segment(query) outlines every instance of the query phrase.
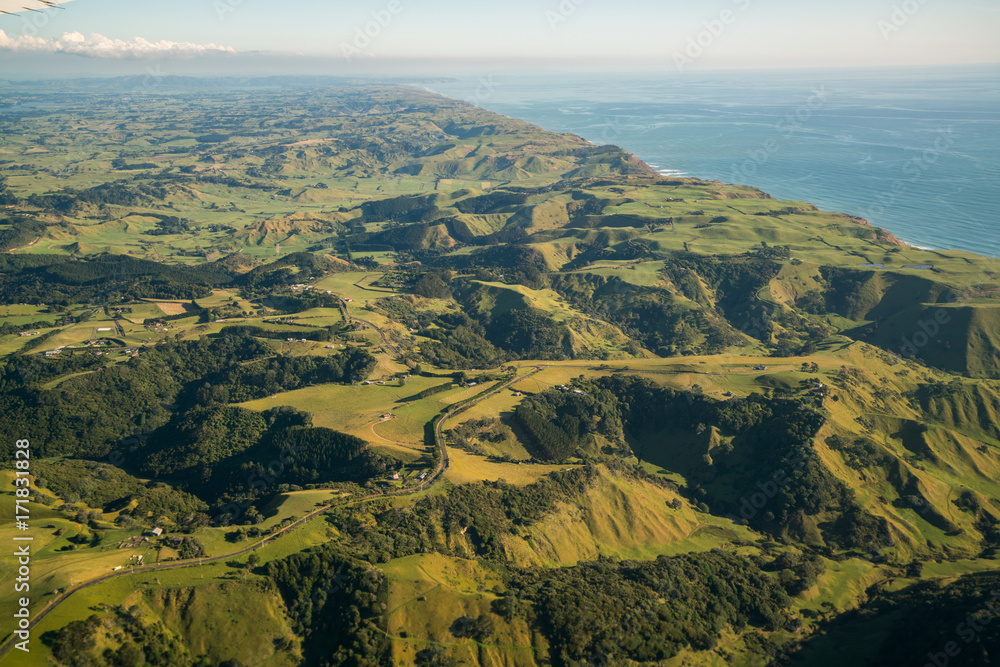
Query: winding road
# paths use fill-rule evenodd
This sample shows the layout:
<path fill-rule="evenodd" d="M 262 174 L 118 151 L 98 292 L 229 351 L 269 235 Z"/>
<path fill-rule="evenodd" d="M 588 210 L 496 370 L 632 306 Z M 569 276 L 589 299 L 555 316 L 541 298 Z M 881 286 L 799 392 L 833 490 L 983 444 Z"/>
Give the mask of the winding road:
<path fill-rule="evenodd" d="M 291 524 L 245 548 L 219 556 L 149 565 L 104 575 L 76 585 L 69 588 L 52 601 L 32 618 L 27 628 L 31 630 L 50 613 L 76 592 L 113 579 L 140 573 L 199 566 L 220 562 L 247 554 L 287 534 L 300 526 L 335 507 L 368 501 L 389 496 L 410 495 L 427 489 L 445 473 L 450 463 L 448 452 L 443 437 L 443 424 L 454 416 L 476 405 L 515 384 L 544 370 L 548 366 L 537 366 L 530 372 L 513 378 L 473 398 L 452 407 L 435 418 L 436 422 L 434 437 L 440 452 L 440 459 L 434 473 L 418 485 L 369 495 L 328 504 L 317 509 Z M 13 632 L 0 647 L 0 660 L 8 653 L 19 638 Z"/>
<path fill-rule="evenodd" d="M 379 327 L 370 321 L 354 316 L 350 315 L 347 303 L 343 297 L 337 296 L 339 303 L 339 307 L 344 321 L 349 324 L 353 321 L 360 323 L 365 327 L 371 328 L 377 332 L 381 339 L 383 344 L 394 356 L 399 357 L 400 355 L 398 348 L 390 342 L 384 331 Z"/>

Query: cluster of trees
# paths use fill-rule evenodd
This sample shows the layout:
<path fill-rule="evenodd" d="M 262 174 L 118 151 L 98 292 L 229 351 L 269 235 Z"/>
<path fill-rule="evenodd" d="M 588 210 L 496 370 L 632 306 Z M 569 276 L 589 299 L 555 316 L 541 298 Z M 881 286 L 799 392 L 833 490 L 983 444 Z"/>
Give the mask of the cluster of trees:
<path fill-rule="evenodd" d="M 103 254 L 83 260 L 56 260 L 46 268 L 46 278 L 56 283 L 68 285 L 86 285 L 109 280 L 130 280 L 147 276 L 197 284 L 221 285 L 229 282 L 231 275 L 217 266 L 209 264 L 201 267 L 173 266 L 153 261 L 122 255 Z"/>
<path fill-rule="evenodd" d="M 0 217 L 0 251 L 6 252 L 15 248 L 20 248 L 29 244 L 38 239 L 50 224 L 43 221 L 22 215 Z"/>
<path fill-rule="evenodd" d="M 494 633 L 495 625 L 492 614 L 482 614 L 475 618 L 464 616 L 460 617 L 454 621 L 450 627 L 450 631 L 452 635 L 459 639 L 468 638 L 481 643 L 489 640 Z"/>
<path fill-rule="evenodd" d="M 295 357 L 284 355 L 272 357 L 248 364 L 232 366 L 213 376 L 197 390 L 197 402 L 204 404 L 235 403 L 249 401 L 316 384 L 347 383 L 361 381 L 369 376 L 377 364 L 377 360 L 367 351 L 357 348 L 349 348 L 337 355 L 321 357 L 311 356 Z"/>
<path fill-rule="evenodd" d="M 38 442 L 34 452 L 39 457 L 68 456 L 99 458 L 107 456 L 128 436 L 151 432 L 168 420 L 169 414 L 165 407 L 176 403 L 183 390 L 194 382 L 222 371 L 271 354 L 270 349 L 260 341 L 244 336 L 223 336 L 218 338 L 164 343 L 127 362 L 109 366 L 100 372 L 69 379 L 49 391 L 29 384 L 20 384 L 8 388 L 0 401 L 0 432 L 8 457 L 13 442 L 27 432 Z M 194 399 L 192 386 L 187 393 Z"/>
<path fill-rule="evenodd" d="M 498 418 L 481 418 L 467 421 L 445 432 L 449 446 L 453 446 L 478 455 L 488 455 L 481 443 L 498 443 L 510 439 L 514 439 L 513 431 Z"/>
<path fill-rule="evenodd" d="M 309 415 L 281 408 L 262 413 L 224 405 L 316 383 L 340 382 L 367 376 L 376 362 L 366 351 L 351 350 L 335 357 L 272 357 L 269 347 L 250 336 L 226 333 L 217 339 L 163 343 L 139 357 L 92 374 L 69 379 L 50 390 L 40 388 L 50 378 L 92 366 L 91 362 L 67 360 L 49 361 L 26 359 L 5 368 L 0 376 L 0 429 L 9 445 L 30 431 L 38 457 L 69 456 L 100 458 L 111 455 L 110 462 L 154 477 L 173 476 L 203 499 L 216 500 L 216 507 L 235 501 L 257 500 L 275 494 L 280 486 L 365 481 L 390 469 L 393 462 L 369 450 L 363 440 L 325 429 L 311 429 Z M 138 500 L 140 509 L 171 517 L 182 523 L 208 510 L 204 501 L 162 485 L 145 485 L 114 466 L 69 461 L 46 469 L 57 492 L 102 508 L 121 507 Z"/>
<path fill-rule="evenodd" d="M 500 230 L 484 235 L 477 235 L 466 221 L 455 218 L 447 218 L 442 220 L 447 227 L 450 235 L 461 242 L 481 246 L 496 246 L 500 244 L 516 244 L 529 236 L 528 230 L 515 222 L 510 222 Z"/>
<path fill-rule="evenodd" d="M 666 289 L 633 285 L 616 276 L 610 277 L 577 273 L 551 276 L 550 281 L 553 289 L 584 313 L 617 325 L 632 339 L 660 356 L 669 356 L 718 353 L 733 345 L 741 344 L 746 339 L 732 325 L 710 308 L 692 308 L 689 302 L 679 300 Z"/>
<path fill-rule="evenodd" d="M 215 144 L 224 143 L 230 139 L 232 135 L 216 132 L 205 134 L 206 135 L 201 135 L 195 138 L 195 141 L 199 143 Z"/>
<path fill-rule="evenodd" d="M 85 190 L 66 189 L 56 193 L 31 195 L 26 201 L 28 205 L 40 208 L 44 210 L 66 215 L 79 211 L 81 204 L 102 205 L 112 205 L 128 207 L 140 206 L 153 201 L 164 201 L 169 193 L 164 188 L 145 184 L 134 179 L 102 184 Z"/>
<path fill-rule="evenodd" d="M 434 204 L 434 196 L 425 196 L 409 195 L 393 198 L 385 199 L 363 203 L 360 207 L 364 222 L 375 222 L 392 221 L 402 223 L 413 223 L 426 222 L 434 218 L 440 212 Z"/>
<path fill-rule="evenodd" d="M 671 218 L 652 218 L 645 216 L 631 214 L 593 215 L 583 215 L 575 214 L 571 223 L 567 228 L 623 228 L 646 229 L 654 229 L 673 223 Z"/>
<path fill-rule="evenodd" d="M 440 274 L 434 272 L 430 272 L 423 275 L 415 284 L 413 288 L 415 294 L 424 298 L 446 299 L 451 298 L 452 294 L 451 290 Z"/>
<path fill-rule="evenodd" d="M 396 460 L 376 453 L 360 438 L 325 428 L 298 429 L 294 428 L 276 432 L 264 451 L 277 460 L 288 460 L 286 477 L 281 478 L 284 483 L 303 485 L 336 482 L 348 482 L 363 483 L 374 477 L 395 470 L 400 464 Z"/>
<path fill-rule="evenodd" d="M 976 493 L 970 490 L 964 490 L 953 503 L 960 509 L 973 515 L 975 528 L 983 535 L 983 542 L 987 547 L 984 556 L 995 554 L 1000 546 L 1000 518 L 998 518 L 998 509 L 985 504 Z"/>
<path fill-rule="evenodd" d="M 263 570 L 277 585 L 291 615 L 296 633 L 303 637 L 304 665 L 375 667 L 390 663 L 390 648 L 384 611 L 388 598 L 388 581 L 380 570 L 358 561 L 329 544 L 268 563 Z"/>
<path fill-rule="evenodd" d="M 421 354 L 427 362 L 438 367 L 463 369 L 496 367 L 508 361 L 508 355 L 487 339 L 487 333 L 482 324 L 462 312 L 443 314 L 433 321 L 436 326 L 421 329 L 420 335 L 433 340 L 421 344 Z"/>
<path fill-rule="evenodd" d="M 790 623 L 786 612 L 791 602 L 782 587 L 744 556 L 721 552 L 709 552 L 640 562 L 603 559 L 567 568 L 539 568 L 514 572 L 506 596 L 494 603 L 495 612 L 509 619 L 521 616 L 540 629 L 549 641 L 553 665 L 649 663 L 668 661 L 685 649 L 708 650 L 715 647 L 728 632 L 743 632 L 755 628 L 770 632 L 786 629 Z"/>
<path fill-rule="evenodd" d="M 573 201 L 567 205 L 567 211 L 573 220 L 599 215 L 607 208 L 616 203 L 614 200 L 600 197 L 577 190 L 571 191 Z"/>
<path fill-rule="evenodd" d="M 548 461 L 559 461 L 575 455 L 578 451 L 591 449 L 589 435 L 600 434 L 614 440 L 621 440 L 622 426 L 617 398 L 612 393 L 607 391 L 578 394 L 568 391 L 553 390 L 530 396 L 517 406 L 514 415 L 517 424 L 529 439 L 531 452 L 536 458 Z"/>
<path fill-rule="evenodd" d="M 244 361 L 270 352 L 252 339 L 227 339 L 211 343 L 170 343 L 129 362 L 110 366 L 101 372 L 67 380 L 54 389 L 46 390 L 27 385 L 11 388 L 0 403 L 0 432 L 8 439 L 18 432 L 30 431 L 38 440 L 41 456 L 72 455 L 78 454 L 93 457 L 105 457 L 122 438 L 146 430 L 165 422 L 167 414 L 162 406 L 172 404 L 185 383 L 206 372 L 216 372 L 227 362 Z M 224 341 L 232 343 L 227 350 Z"/>
<path fill-rule="evenodd" d="M 42 334 L 30 338 L 27 343 L 23 344 L 19 350 L 22 355 L 27 353 L 40 347 L 60 333 L 63 329 L 53 329 Z"/>
<path fill-rule="evenodd" d="M 156 169 L 158 165 L 154 163 L 129 163 L 125 158 L 117 158 L 112 161 L 111 166 L 118 171 L 128 171 L 137 170 Z"/>
<path fill-rule="evenodd" d="M 848 466 L 856 470 L 884 468 L 893 464 L 897 460 L 869 438 L 850 438 L 838 435 L 834 435 L 827 438 L 825 442 L 832 450 L 840 452 Z"/>
<path fill-rule="evenodd" d="M 250 294 L 265 293 L 274 288 L 302 282 L 303 277 L 317 277 L 349 269 L 349 265 L 332 262 L 329 258 L 306 252 L 299 252 L 287 255 L 273 262 L 257 267 L 239 276 L 234 276 L 233 284 L 242 288 L 245 293 Z M 336 298 L 321 292 L 310 292 L 290 299 L 289 304 L 297 303 L 293 299 L 299 299 L 298 303 L 302 310 L 315 307 L 336 307 L 337 302 Z M 288 312 L 301 312 L 296 309 Z"/>
<path fill-rule="evenodd" d="M 675 392 L 638 378 L 613 377 L 595 381 L 614 392 L 623 408 L 622 422 L 635 433 L 653 434 L 668 428 L 690 433 L 711 425 L 718 428 L 722 437 L 716 447 L 694 444 L 687 447 L 703 447 L 701 455 L 671 456 L 695 487 L 695 500 L 707 503 L 714 512 L 740 516 L 757 529 L 775 534 L 802 532 L 808 517 L 834 516 L 838 518 L 821 529 L 829 547 L 864 548 L 877 539 L 884 524 L 856 503 L 854 492 L 828 470 L 811 444 L 825 420 L 822 414 L 797 400 L 778 398 L 770 399 L 755 393 L 745 398 L 718 403 L 699 396 Z M 672 448 L 685 441 L 665 438 L 659 443 L 647 444 L 647 448 Z"/>
<path fill-rule="evenodd" d="M 545 257 L 538 249 L 524 245 L 496 245 L 465 255 L 450 255 L 441 258 L 435 263 L 442 267 L 462 270 L 491 269 L 516 271 L 532 267 L 541 272 L 548 271 L 548 266 Z"/>
<path fill-rule="evenodd" d="M 753 311 L 761 307 L 755 295 L 779 274 L 781 265 L 768 259 L 756 258 L 732 258 L 687 257 L 670 261 L 665 265 L 664 274 L 686 297 L 706 308 L 719 310 L 734 327 L 766 342 L 770 341 L 772 328 L 760 324 L 761 317 Z M 702 281 L 714 291 L 714 298 L 710 298 L 702 286 Z"/>
<path fill-rule="evenodd" d="M 6 183 L 6 178 L 0 175 L 0 206 L 10 206 L 15 205 L 19 202 L 19 198 L 10 191 Z"/>
<path fill-rule="evenodd" d="M 367 352 L 353 349 L 332 357 L 270 358 L 271 351 L 265 344 L 246 335 L 226 335 L 213 339 L 164 343 L 133 360 L 107 367 L 103 371 L 71 379 L 48 391 L 38 387 L 42 379 L 53 376 L 53 369 L 35 377 L 33 367 L 21 366 L 6 370 L 3 376 L 4 401 L 0 402 L 0 431 L 12 443 L 16 433 L 31 431 L 40 443 L 40 455 L 108 456 L 118 441 L 134 434 L 149 433 L 165 423 L 170 415 L 163 406 L 177 403 L 183 408 L 199 403 L 212 404 L 245 401 L 312 384 L 349 381 L 368 376 L 376 362 Z M 75 367 L 74 362 L 62 362 Z"/>
<path fill-rule="evenodd" d="M 145 215 L 158 218 L 155 229 L 145 232 L 146 235 L 155 236 L 182 234 L 187 233 L 191 231 L 190 221 L 186 219 L 173 216 L 154 214 L 145 214 Z"/>
<path fill-rule="evenodd" d="M 206 553 L 203 543 L 197 538 L 190 536 L 184 536 L 177 548 L 179 560 L 186 560 L 204 557 Z"/>
<path fill-rule="evenodd" d="M 569 263 L 564 267 L 563 271 L 571 271 L 588 266 L 601 260 L 628 261 L 643 259 L 650 260 L 663 259 L 664 253 L 651 249 L 649 241 L 642 239 L 632 239 L 612 247 L 607 246 L 601 240 L 597 240 L 590 244 Z M 650 229 L 656 229 L 655 225 L 665 224 L 661 221 L 646 220 Z M 594 223 L 604 226 L 608 219 L 595 219 Z"/>
<path fill-rule="evenodd" d="M 843 269 L 834 267 L 821 267 L 821 274 L 826 283 L 822 292 L 823 302 L 812 305 L 813 309 L 819 312 L 833 312 L 852 319 L 859 320 L 866 319 L 869 310 L 874 304 L 866 297 L 870 296 L 864 288 L 871 279 L 871 274 L 863 271 Z"/>
<path fill-rule="evenodd" d="M 84 502 L 87 506 L 101 509 L 106 512 L 120 512 L 127 515 L 140 524 L 157 523 L 164 517 L 178 525 L 186 525 L 207 519 L 208 506 L 205 502 L 190 494 L 167 485 L 141 481 L 119 468 L 106 463 L 78 460 L 60 460 L 47 462 L 39 461 L 33 464 L 36 484 L 51 491 L 68 503 Z"/>
<path fill-rule="evenodd" d="M 496 346 L 519 358 L 547 360 L 571 357 L 573 353 L 572 337 L 568 328 L 555 322 L 548 313 L 534 308 L 507 311 L 504 315 L 487 319 L 484 326 L 487 338 Z"/>
<path fill-rule="evenodd" d="M 465 199 L 455 203 L 454 207 L 464 214 L 488 214 L 503 209 L 524 205 L 528 199 L 529 194 L 497 190 L 490 193 L 476 197 Z"/>
<path fill-rule="evenodd" d="M 528 397 L 515 410 L 515 419 L 530 437 L 539 457 L 557 461 L 587 447 L 591 435 L 601 435 L 613 442 L 624 443 L 626 429 L 635 434 L 654 433 L 670 428 L 683 431 L 695 423 L 709 423 L 712 418 L 711 404 L 700 396 L 663 387 L 637 376 L 614 376 L 591 382 L 575 382 L 570 390 L 553 389 Z"/>
<path fill-rule="evenodd" d="M 755 250 L 754 254 L 758 256 L 771 259 L 782 260 L 790 258 L 792 254 L 791 248 L 787 245 L 783 246 L 771 246 L 764 242 L 763 241 L 761 247 Z"/>
<path fill-rule="evenodd" d="M 156 477 L 170 477 L 184 484 L 201 497 L 213 501 L 213 510 L 220 520 L 236 519 L 227 505 L 238 501 L 244 506 L 267 499 L 282 488 L 345 482 L 363 483 L 394 468 L 398 463 L 373 451 L 360 438 L 323 428 L 311 428 L 311 416 L 287 407 L 258 412 L 236 407 L 225 406 L 212 408 L 197 407 L 175 415 L 167 425 L 152 434 L 146 446 L 138 452 L 136 466 L 144 474 Z"/>
<path fill-rule="evenodd" d="M 439 314 L 417 311 L 403 299 L 389 299 L 379 306 L 381 311 L 389 317 L 420 329 L 420 335 L 429 338 L 431 342 L 421 344 L 421 353 L 425 360 L 440 367 L 464 369 L 496 367 L 511 359 L 524 358 L 549 360 L 569 358 L 573 356 L 572 335 L 567 327 L 554 321 L 548 313 L 534 308 L 518 308 L 495 315 L 479 307 L 483 299 L 482 286 L 464 281 L 453 281 L 452 286 L 445 282 L 446 275 L 432 272 L 423 275 L 413 288 L 418 295 L 433 298 L 450 298 L 454 289 L 462 311 Z"/>
<path fill-rule="evenodd" d="M 313 327 L 307 331 L 272 330 L 253 325 L 240 324 L 223 327 L 225 332 L 233 334 L 243 334 L 259 338 L 283 341 L 290 337 L 319 342 L 326 342 L 332 340 L 340 329 L 334 326 L 320 327 Z M 200 311 L 200 322 L 212 322 L 218 318 L 219 311 L 215 309 Z M 163 321 L 167 318 L 158 318 L 157 321 Z M 193 313 L 187 313 L 185 317 L 190 317 Z M 301 326 L 306 327 L 311 325 L 298 324 Z"/>
<path fill-rule="evenodd" d="M 743 399 L 716 402 L 694 392 L 681 392 L 635 376 L 616 375 L 575 384 L 583 394 L 553 389 L 527 398 L 515 411 L 516 422 L 529 437 L 535 456 L 555 461 L 574 455 L 593 455 L 592 436 L 599 435 L 624 449 L 627 431 L 639 445 L 635 453 L 641 458 L 669 466 L 688 480 L 691 501 L 719 514 L 740 516 L 757 529 L 774 534 L 803 532 L 810 517 L 837 517 L 822 527 L 829 547 L 864 548 L 877 539 L 883 523 L 858 505 L 852 490 L 828 471 L 811 444 L 825 420 L 822 414 L 797 400 L 751 395 Z"/>
<path fill-rule="evenodd" d="M 177 638 L 158 622 L 148 623 L 143 618 L 137 606 L 126 609 L 120 607 L 106 608 L 102 614 L 93 614 L 85 620 L 72 622 L 59 630 L 45 632 L 40 639 L 50 648 L 57 664 L 66 667 L 133 667 L 137 665 L 148 665 L 152 667 L 215 667 L 215 663 L 203 657 L 193 659 L 184 643 Z"/>
<path fill-rule="evenodd" d="M 464 485 L 451 489 L 447 495 L 424 497 L 407 510 L 400 510 L 387 506 L 374 512 L 375 526 L 349 508 L 331 510 L 330 520 L 349 541 L 350 551 L 372 561 L 385 562 L 391 559 L 422 553 L 440 552 L 447 555 L 476 556 L 502 562 L 508 560 L 504 542 L 519 526 L 530 526 L 545 517 L 561 501 L 570 501 L 587 490 L 600 473 L 590 466 L 557 473 L 526 487 L 516 487 L 503 481 Z"/>
<path fill-rule="evenodd" d="M 424 248 L 432 227 L 437 223 L 414 223 L 400 226 L 394 226 L 377 233 L 352 236 L 350 242 L 352 247 L 358 251 L 376 252 L 380 250 L 394 250 L 398 251 L 419 250 Z"/>
<path fill-rule="evenodd" d="M 35 355 L 21 355 L 8 358 L 7 362 L 0 367 L 0 395 L 8 391 L 13 391 L 25 386 L 39 386 L 62 376 L 94 369 L 107 362 L 88 354 L 86 355 L 62 355 L 52 358 Z"/>
<path fill-rule="evenodd" d="M 83 259 L 51 255 L 39 256 L 29 259 L 25 256 L 13 256 L 0 263 L 0 303 L 90 303 L 125 299 L 136 300 L 145 298 L 186 299 L 204 298 L 210 294 L 213 287 L 220 287 L 231 283 L 232 275 L 215 263 L 196 267 L 176 266 L 125 256 L 103 254 Z"/>
<path fill-rule="evenodd" d="M 315 308 L 338 308 L 341 302 L 336 296 L 322 292 L 313 291 L 293 296 L 289 295 L 285 295 L 279 298 L 272 298 L 273 307 L 285 314 L 293 314 L 303 312 Z"/>
<path fill-rule="evenodd" d="M 195 407 L 174 416 L 169 423 L 152 434 L 145 447 L 139 453 L 142 462 L 137 466 L 144 474 L 156 477 L 195 473 L 198 477 L 211 478 L 211 467 L 218 462 L 239 454 L 256 444 L 268 429 L 277 422 L 282 426 L 303 425 L 303 417 L 281 415 L 275 411 L 263 413 L 236 407 Z"/>
<path fill-rule="evenodd" d="M 784 207 L 784 208 L 755 213 L 754 215 L 764 217 L 778 217 L 788 215 L 793 215 L 810 211 L 815 210 L 815 207 L 806 208 L 800 207 Z"/>
<path fill-rule="evenodd" d="M 436 394 L 445 392 L 455 387 L 455 384 L 451 382 L 447 382 L 442 384 L 430 387 L 405 400 L 410 401 L 415 401 L 424 399 Z"/>
<path fill-rule="evenodd" d="M 1000 651 L 1000 623 L 996 623 L 1000 610 L 1000 575 L 994 572 L 969 575 L 944 586 L 936 580 L 919 583 L 894 592 L 877 593 L 857 609 L 838 616 L 824 624 L 790 659 L 790 664 L 815 664 L 839 648 L 854 645 L 864 646 L 866 663 L 878 667 L 914 664 L 949 664 L 952 659 L 964 666 L 985 667 L 995 664 Z"/>

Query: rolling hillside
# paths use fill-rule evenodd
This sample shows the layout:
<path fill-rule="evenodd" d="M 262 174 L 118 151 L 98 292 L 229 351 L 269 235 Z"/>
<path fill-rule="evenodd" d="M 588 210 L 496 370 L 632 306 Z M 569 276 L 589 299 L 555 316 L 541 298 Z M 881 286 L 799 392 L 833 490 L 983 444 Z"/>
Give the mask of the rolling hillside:
<path fill-rule="evenodd" d="M 941 650 L 943 627 L 981 608 L 1000 568 L 1000 271 L 990 258 L 910 248 L 866 221 L 733 184 L 663 177 L 622 150 L 555 133 L 409 86 L 274 80 L 272 90 L 224 80 L 210 94 L 181 85 L 141 100 L 124 124 L 93 82 L 31 93 L 60 102 L 0 123 L 0 333 L 0 425 L 7 462 L 0 537 L 14 538 L 17 441 L 30 437 L 33 642 L 26 664 L 331 665 L 810 665 L 842 659 L 899 665 Z M 980 632 L 962 648 L 975 665 L 1000 652 L 995 632 Z M 0 629 L 9 660 L 16 628 L 10 616 Z M 9 584 L 0 602 L 18 603 Z"/>

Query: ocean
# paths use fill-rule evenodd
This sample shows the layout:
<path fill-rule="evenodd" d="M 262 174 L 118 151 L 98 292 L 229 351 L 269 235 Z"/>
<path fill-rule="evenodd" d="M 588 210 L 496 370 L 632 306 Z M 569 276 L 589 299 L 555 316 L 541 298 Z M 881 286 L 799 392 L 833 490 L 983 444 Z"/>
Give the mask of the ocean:
<path fill-rule="evenodd" d="M 429 85 L 433 91 L 555 131 L 575 133 L 594 143 L 619 145 L 666 175 L 687 176 L 755 186 L 777 198 L 814 203 L 822 209 L 861 216 L 913 245 L 937 249 L 960 249 L 1000 258 L 1000 67 L 825 71 L 713 72 L 658 74 L 491 74 Z"/>

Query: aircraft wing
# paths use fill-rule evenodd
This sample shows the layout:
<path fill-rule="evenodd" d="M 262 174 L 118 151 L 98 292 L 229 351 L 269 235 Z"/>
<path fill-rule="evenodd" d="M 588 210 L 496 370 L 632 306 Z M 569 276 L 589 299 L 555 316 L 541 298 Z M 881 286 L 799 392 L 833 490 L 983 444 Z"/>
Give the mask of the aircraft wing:
<path fill-rule="evenodd" d="M 0 14 L 10 14 L 25 11 L 42 11 L 72 0 L 0 0 Z"/>

